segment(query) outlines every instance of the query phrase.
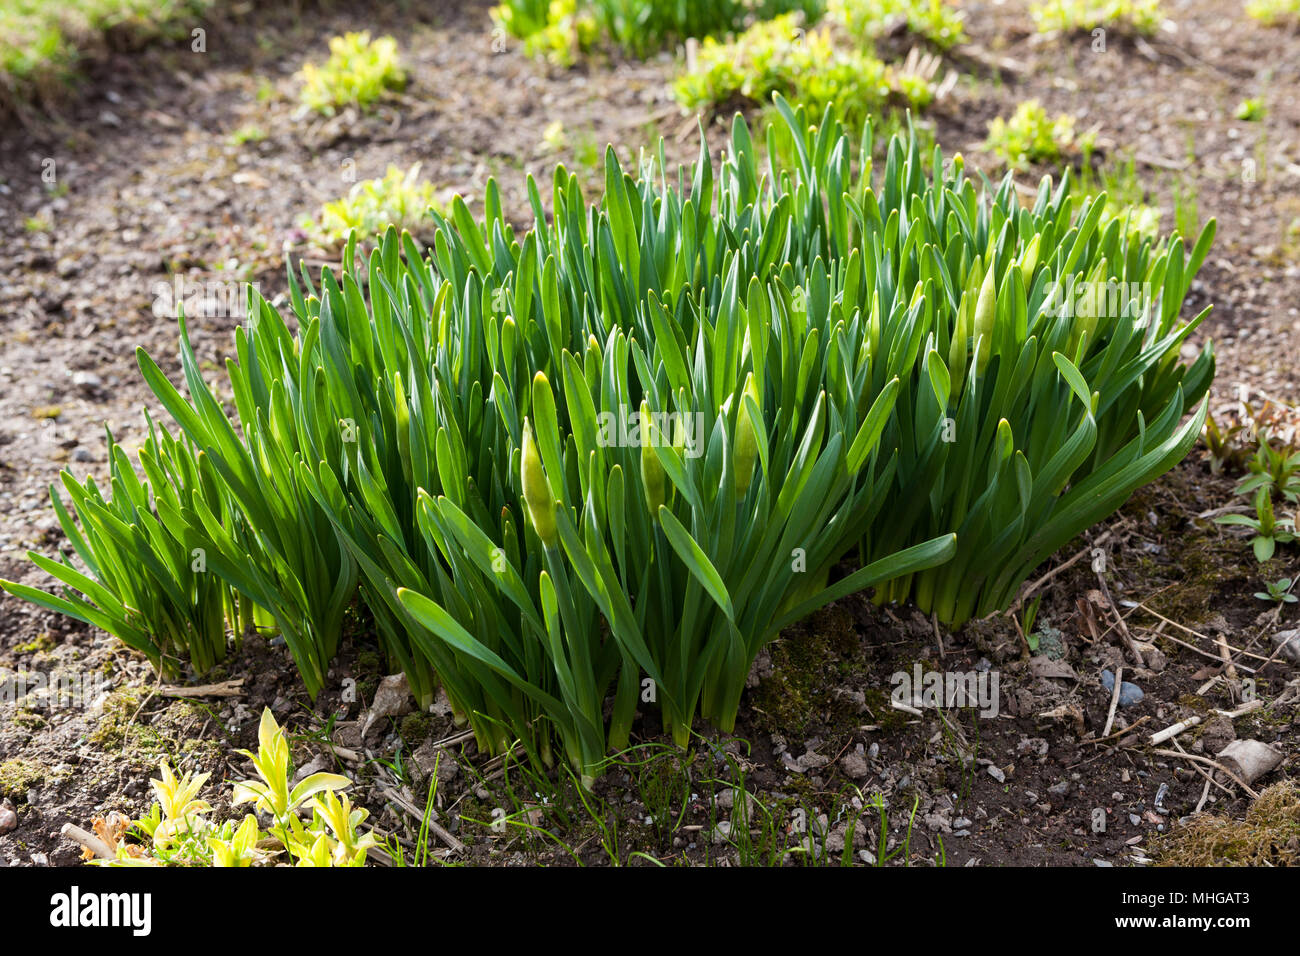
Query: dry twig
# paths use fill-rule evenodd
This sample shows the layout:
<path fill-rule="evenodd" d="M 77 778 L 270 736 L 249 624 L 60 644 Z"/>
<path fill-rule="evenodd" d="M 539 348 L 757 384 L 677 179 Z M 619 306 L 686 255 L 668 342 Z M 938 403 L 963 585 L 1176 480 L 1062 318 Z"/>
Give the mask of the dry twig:
<path fill-rule="evenodd" d="M 1116 712 L 1120 696 L 1122 684 L 1123 669 L 1122 665 L 1117 665 L 1114 677 L 1114 684 L 1108 716 L 1103 731 L 1102 737 L 1105 738 L 1109 736 Z"/>
<path fill-rule="evenodd" d="M 172 685 L 162 685 L 157 691 L 158 696 L 177 698 L 221 697 L 230 697 L 242 695 L 243 678 L 239 678 L 217 683 L 188 687 Z"/>
<path fill-rule="evenodd" d="M 61 835 L 76 842 L 93 853 L 100 859 L 112 860 L 116 859 L 116 854 L 107 844 L 97 836 L 88 832 L 72 823 L 66 823 L 60 830 Z"/>

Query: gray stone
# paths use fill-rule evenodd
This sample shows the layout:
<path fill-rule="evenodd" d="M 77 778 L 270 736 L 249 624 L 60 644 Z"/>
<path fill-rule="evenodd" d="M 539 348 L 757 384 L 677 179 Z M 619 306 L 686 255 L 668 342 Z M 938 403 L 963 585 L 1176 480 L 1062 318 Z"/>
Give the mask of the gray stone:
<path fill-rule="evenodd" d="M 377 689 L 371 708 L 365 719 L 362 729 L 362 739 L 368 738 L 372 729 L 378 721 L 385 717 L 401 716 L 410 713 L 414 708 L 408 681 L 405 673 L 383 677 Z"/>
<path fill-rule="evenodd" d="M 1143 699 L 1144 693 L 1138 686 L 1127 681 L 1121 681 L 1118 705 L 1124 707 L 1134 706 Z M 1101 682 L 1106 691 L 1113 694 L 1115 681 L 1114 674 L 1108 670 L 1103 670 L 1101 674 Z"/>
<path fill-rule="evenodd" d="M 1221 715 L 1217 715 L 1205 723 L 1200 739 L 1205 749 L 1211 753 L 1217 754 L 1236 738 L 1235 730 L 1231 720 Z"/>
<path fill-rule="evenodd" d="M 436 747 L 432 740 L 427 739 L 412 753 L 412 762 L 415 779 L 421 784 L 430 779 L 436 768 L 439 786 L 444 785 L 456 778 L 460 771 L 457 761 L 445 748 Z"/>
<path fill-rule="evenodd" d="M 1272 636 L 1273 643 L 1279 645 L 1281 650 L 1281 656 L 1294 662 L 1300 663 L 1300 630 L 1293 630 L 1280 631 Z"/>
<path fill-rule="evenodd" d="M 871 771 L 864 755 L 857 751 L 850 751 L 841 758 L 840 765 L 846 775 L 855 780 L 865 779 Z"/>

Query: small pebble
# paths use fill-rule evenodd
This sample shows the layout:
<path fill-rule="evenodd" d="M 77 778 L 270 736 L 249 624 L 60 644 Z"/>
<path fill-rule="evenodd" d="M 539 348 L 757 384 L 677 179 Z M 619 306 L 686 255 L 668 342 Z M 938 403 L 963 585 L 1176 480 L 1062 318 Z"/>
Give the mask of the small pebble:
<path fill-rule="evenodd" d="M 0 807 L 0 835 L 9 833 L 17 828 L 18 822 L 16 813 L 11 809 L 7 807 Z"/>
<path fill-rule="evenodd" d="M 855 751 L 850 751 L 841 758 L 840 764 L 845 773 L 852 779 L 860 780 L 868 776 L 870 772 L 868 762 L 864 755 Z"/>
<path fill-rule="evenodd" d="M 1127 681 L 1121 681 L 1118 705 L 1124 707 L 1134 706 L 1143 699 L 1144 693 L 1138 686 Z M 1108 693 L 1114 693 L 1114 675 L 1108 670 L 1103 670 L 1101 674 L 1101 683 Z"/>

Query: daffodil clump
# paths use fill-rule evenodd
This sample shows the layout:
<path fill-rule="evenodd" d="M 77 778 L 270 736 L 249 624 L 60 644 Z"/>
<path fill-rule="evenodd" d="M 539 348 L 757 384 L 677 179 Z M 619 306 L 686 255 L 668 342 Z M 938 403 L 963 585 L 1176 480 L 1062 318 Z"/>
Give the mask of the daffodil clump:
<path fill-rule="evenodd" d="M 555 169 L 547 211 L 538 183 L 526 183 L 535 222 L 521 233 L 505 217 L 497 185 L 489 180 L 480 219 L 456 196 L 433 220 L 429 252 L 391 228 L 362 265 L 350 240 L 339 272 L 289 274 L 293 326 L 254 291 L 228 367 L 233 416 L 200 371 L 182 321 L 183 395 L 142 350 L 144 377 L 192 447 L 196 465 L 159 517 L 182 548 L 207 548 L 207 568 L 282 633 L 313 695 L 322 685 L 340 637 L 342 609 L 360 596 L 381 640 L 423 704 L 439 683 L 486 753 L 521 747 L 542 767 L 564 761 L 587 783 L 626 745 L 639 710 L 685 746 L 698 716 L 729 732 L 755 656 L 785 627 L 840 596 L 874 586 L 877 600 L 909 600 L 951 625 L 1006 607 L 1035 566 L 1185 456 L 1199 432 L 1214 364 L 1208 345 L 1189 363 L 1180 352 L 1204 316 L 1184 318 L 1181 304 L 1213 238 L 1212 222 L 1188 251 L 1178 236 L 1155 242 L 1104 218 L 1106 197 L 1084 198 L 1044 179 L 1033 205 L 1022 205 L 1009 177 L 991 191 L 937 152 L 924 164 L 915 138 L 893 137 L 883 169 L 874 168 L 870 126 L 856 143 L 830 109 L 816 121 L 778 97 L 764 162 L 739 116 L 720 166 L 703 143 L 693 168 L 670 178 L 661 151 L 629 173 L 608 149 L 601 201 L 591 203 L 565 167 Z M 279 817 L 284 796 L 248 787 L 268 816 Z M 91 604 L 121 600 L 111 589 L 84 593 Z"/>

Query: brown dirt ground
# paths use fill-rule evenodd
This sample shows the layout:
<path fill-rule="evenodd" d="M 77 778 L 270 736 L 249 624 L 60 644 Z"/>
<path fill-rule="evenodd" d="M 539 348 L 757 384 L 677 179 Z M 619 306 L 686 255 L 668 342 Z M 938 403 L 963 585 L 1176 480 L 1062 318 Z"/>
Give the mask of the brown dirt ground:
<path fill-rule="evenodd" d="M 1114 723 L 1147 733 L 1230 702 L 1221 682 L 1199 697 L 1218 638 L 1267 654 L 1278 622 L 1252 594 L 1268 579 L 1296 572 L 1293 550 L 1258 569 L 1245 544 L 1198 515 L 1231 503 L 1232 478 L 1212 474 L 1201 450 L 1057 560 L 1105 538 L 1110 593 L 1136 639 L 1149 643 L 1146 668 L 1133 671 L 1088 561 L 1077 563 L 1046 585 L 1038 623 L 1058 629 L 1069 677 L 1040 676 L 1005 617 L 941 636 L 909 609 L 878 609 L 860 596 L 833 606 L 772 645 L 760 660 L 733 740 L 705 737 L 686 765 L 660 744 L 653 714 L 637 727 L 645 746 L 637 765 L 613 770 L 597 785 L 602 804 L 586 815 L 565 784 L 548 793 L 518 770 L 487 765 L 442 714 L 386 717 L 364 742 L 358 724 L 385 670 L 361 620 L 332 672 L 336 686 L 309 704 L 283 648 L 251 639 L 214 679 L 251 674 L 241 698 L 190 703 L 157 696 L 148 666 L 104 635 L 4 596 L 0 601 L 0 667 L 103 673 L 114 692 L 90 711 L 46 710 L 38 702 L 0 703 L 0 796 L 18 810 L 18 829 L 0 838 L 0 864 L 73 863 L 78 849 L 57 836 L 59 827 L 113 809 L 142 814 L 149 803 L 148 779 L 165 753 L 226 780 L 248 770 L 233 748 L 254 744 L 256 712 L 269 705 L 296 734 L 299 765 L 322 753 L 322 733 L 357 751 L 358 796 L 384 830 L 410 838 L 419 824 L 379 791 L 403 786 L 422 807 L 433 754 L 440 753 L 439 817 L 467 846 L 450 859 L 496 864 L 628 861 L 634 850 L 679 863 L 752 863 L 800 842 L 799 820 L 819 836 L 820 860 L 877 847 L 878 813 L 864 803 L 878 793 L 888 805 L 890 852 L 904 843 L 909 813 L 916 808 L 910 845 L 892 861 L 928 865 L 1127 865 L 1201 801 L 1206 782 L 1191 762 L 1155 755 L 1132 735 L 1098 745 L 1110 701 L 1096 675 L 1120 663 L 1146 696 Z M 472 197 L 495 175 L 514 219 L 526 223 L 524 172 L 541 175 L 560 158 L 578 171 L 611 140 L 625 157 L 663 132 L 673 158 L 691 158 L 694 128 L 667 96 L 672 58 L 555 70 L 494 48 L 485 3 L 434 3 L 400 14 L 342 2 L 302 27 L 277 12 L 213 27 L 205 56 L 165 48 L 120 55 L 101 64 L 89 89 L 53 126 L 0 131 L 0 576 L 41 584 L 23 551 L 53 552 L 62 542 L 45 493 L 60 471 L 104 472 L 103 424 L 128 445 L 139 438 L 145 393 L 131 353 L 140 344 L 174 372 L 175 324 L 152 315 L 155 286 L 179 272 L 197 281 L 239 278 L 281 294 L 283 253 L 324 262 L 328 253 L 305 247 L 300 219 L 347 189 L 345 170 L 365 179 L 419 161 L 429 181 Z M 1149 44 L 1109 35 L 1106 53 L 1093 53 L 1090 37 L 1034 38 L 1020 1 L 964 4 L 973 41 L 950 59 L 973 77 L 923 120 L 941 144 L 994 171 L 981 146 L 987 121 L 1031 97 L 1077 117 L 1111 159 L 1136 153 L 1140 178 L 1172 224 L 1174 191 L 1194 195 L 1200 221 L 1216 216 L 1220 235 L 1187 308 L 1216 307 L 1204 330 L 1219 349 L 1213 412 L 1230 417 L 1240 400 L 1295 402 L 1300 272 L 1300 38 L 1201 0 L 1168 3 L 1171 26 Z M 398 35 L 414 81 L 403 97 L 370 119 L 324 124 L 294 118 L 295 70 L 332 35 L 362 26 Z M 889 709 L 889 674 L 915 667 L 999 671 L 1001 716 L 979 721 L 965 710 L 911 717 Z M 1275 744 L 1287 758 L 1263 783 L 1297 776 L 1297 711 L 1283 703 L 1236 721 L 1235 734 Z M 200 360 L 219 363 L 237 319 L 209 316 L 191 323 Z M 740 776 L 772 815 L 751 814 L 754 847 L 716 827 L 734 818 Z M 574 849 L 532 831 L 487 827 L 495 808 L 524 812 Z M 1257 673 L 1259 694 L 1272 702 L 1297 673 L 1276 660 Z M 1206 808 L 1240 819 L 1249 800 L 1210 786 Z M 1234 120 L 1237 101 L 1262 96 L 1269 112 L 1261 123 Z M 545 128 L 561 120 L 570 144 L 558 153 L 544 144 Z M 236 147 L 230 135 L 253 123 L 267 138 Z M 1207 751 L 1204 727 L 1178 738 L 1192 752 Z M 41 182 L 44 159 L 56 161 L 57 188 Z M 357 679 L 361 701 L 341 700 L 345 678 Z M 1103 834 L 1091 827 L 1097 807 L 1108 821 Z"/>

